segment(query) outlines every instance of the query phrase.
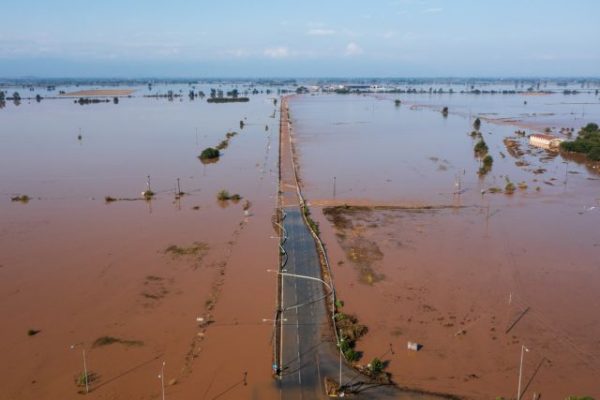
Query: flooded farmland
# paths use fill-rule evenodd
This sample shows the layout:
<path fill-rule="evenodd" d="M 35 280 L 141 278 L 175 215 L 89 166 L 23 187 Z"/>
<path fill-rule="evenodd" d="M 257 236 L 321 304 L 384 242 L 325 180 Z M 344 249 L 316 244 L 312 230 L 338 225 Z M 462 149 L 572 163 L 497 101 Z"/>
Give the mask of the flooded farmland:
<path fill-rule="evenodd" d="M 523 371 L 526 398 L 538 393 L 553 399 L 581 393 L 599 396 L 597 380 L 600 369 L 597 310 L 600 305 L 600 176 L 596 167 L 529 145 L 527 135 L 547 131 L 566 139 L 564 127 L 578 130 L 587 123 L 600 121 L 600 103 L 592 93 L 572 97 L 558 93 L 540 96 L 511 95 L 433 94 L 321 95 L 293 97 L 290 102 L 296 148 L 304 190 L 328 250 L 338 292 L 347 312 L 355 314 L 370 330 L 356 345 L 365 364 L 375 357 L 388 361 L 388 370 L 399 385 L 479 399 L 515 396 L 522 345 L 529 349 L 524 358 Z M 482 162 L 473 149 L 481 137 L 485 142 L 494 164 L 488 173 L 479 174 Z M 407 350 L 408 341 L 423 345 L 419 352 Z M 481 119 L 480 133 L 471 135 L 475 118 Z M 442 113 L 443 107 L 449 107 L 447 118 Z"/>
<path fill-rule="evenodd" d="M 246 103 L 208 104 L 204 98 L 189 99 L 190 85 L 160 85 L 104 88 L 112 96 L 99 103 L 78 102 L 69 92 L 93 94 L 97 87 L 63 86 L 64 97 L 36 87 L 18 106 L 8 101 L 0 113 L 0 313 L 11 322 L 0 334 L 0 348 L 7 358 L 0 368 L 0 383 L 9 399 L 76 398 L 86 390 L 81 378 L 83 348 L 91 382 L 90 398 L 160 398 L 162 363 L 168 398 L 279 398 L 281 393 L 272 374 L 276 282 L 271 270 L 279 261 L 276 234 L 271 223 L 278 200 L 279 96 L 274 88 L 259 87 Z M 596 379 L 600 371 L 600 323 L 594 313 L 600 306 L 600 176 L 596 165 L 529 145 L 527 135 L 547 132 L 568 140 L 570 130 L 600 119 L 600 102 L 591 92 L 570 96 L 560 93 L 539 95 L 403 94 L 374 93 L 366 95 L 305 94 L 288 98 L 301 185 L 327 248 L 339 297 L 369 332 L 356 343 L 363 366 L 378 356 L 396 383 L 409 388 L 479 399 L 513 396 L 521 347 L 527 346 L 523 373 L 526 397 L 538 392 L 551 399 L 582 393 L 599 396 Z M 482 174 L 483 156 L 473 150 L 482 139 L 494 163 Z M 218 159 L 201 160 L 197 158 L 206 147 L 220 147 Z M 421 344 L 419 352 L 407 350 L 407 341 Z M 209 94 L 211 85 L 192 88 Z M 282 202 L 295 205 L 299 199 L 289 197 Z M 482 122 L 478 130 L 473 127 L 476 117 Z M 37 103 L 36 93 L 48 97 Z M 241 92 L 255 88 L 237 85 Z"/>
<path fill-rule="evenodd" d="M 90 398 L 158 398 L 161 390 L 160 374 L 163 361 L 168 398 L 186 399 L 199 394 L 205 398 L 268 398 L 273 394 L 271 324 L 262 321 L 274 312 L 275 277 L 264 271 L 279 261 L 270 220 L 276 203 L 278 122 L 273 97 L 263 88 L 246 103 L 207 104 L 206 100 L 188 98 L 189 85 L 155 85 L 152 91 L 138 86 L 132 97 L 121 97 L 118 102 L 79 105 L 71 98 L 23 100 L 18 107 L 9 101 L 1 111 L 0 156 L 0 313 L 8 322 L 0 334 L 0 348 L 5 360 L 0 370 L 3 399 L 75 398 L 86 388 L 81 379 L 83 348 L 85 352 L 91 387 Z M 197 158 L 204 148 L 220 144 L 228 132 L 236 132 L 216 163 L 204 164 Z M 217 193 L 223 189 L 242 197 L 218 202 Z M 140 195 L 149 188 L 155 194 L 148 202 Z M 10 201 L 15 197 L 26 195 L 29 201 Z M 167 93 L 183 94 L 169 101 Z M 165 97 L 143 97 L 157 92 Z M 209 93 L 209 86 L 199 88 Z"/>

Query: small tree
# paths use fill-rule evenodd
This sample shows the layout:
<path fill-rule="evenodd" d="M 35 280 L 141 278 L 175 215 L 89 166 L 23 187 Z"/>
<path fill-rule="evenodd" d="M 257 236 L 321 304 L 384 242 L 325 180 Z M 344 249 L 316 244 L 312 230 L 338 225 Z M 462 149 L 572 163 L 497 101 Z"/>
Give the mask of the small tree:
<path fill-rule="evenodd" d="M 203 160 L 215 159 L 220 157 L 220 153 L 218 149 L 210 147 L 209 147 L 205 149 L 204 149 L 200 155 L 199 157 L 202 161 Z"/>
<path fill-rule="evenodd" d="M 395 106 L 397 107 L 401 105 L 401 100 L 397 99 L 393 102 L 395 102 Z"/>
<path fill-rule="evenodd" d="M 113 99 L 113 103 L 116 104 L 120 103 L 119 102 L 119 98 L 118 97 L 114 97 Z"/>
<path fill-rule="evenodd" d="M 476 118 L 474 122 L 473 123 L 473 128 L 478 131 L 479 131 L 481 126 L 481 122 L 480 118 Z"/>
<path fill-rule="evenodd" d="M 443 107 L 442 111 L 442 115 L 445 117 L 447 117 L 449 113 L 448 107 L 446 106 L 444 107 Z"/>
<path fill-rule="evenodd" d="M 481 157 L 487 154 L 488 150 L 488 147 L 483 139 L 480 139 L 476 144 L 474 147 L 474 151 L 477 156 L 480 157 Z"/>

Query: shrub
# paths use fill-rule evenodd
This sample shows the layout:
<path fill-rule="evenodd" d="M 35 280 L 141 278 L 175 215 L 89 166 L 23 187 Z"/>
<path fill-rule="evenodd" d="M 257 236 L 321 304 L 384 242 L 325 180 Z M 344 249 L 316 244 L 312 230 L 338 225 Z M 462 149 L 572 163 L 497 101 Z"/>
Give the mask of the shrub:
<path fill-rule="evenodd" d="M 227 190 L 222 190 L 217 193 L 217 199 L 220 201 L 225 201 L 230 199 L 231 197 L 231 196 Z"/>
<path fill-rule="evenodd" d="M 369 369 L 372 374 L 374 375 L 378 375 L 382 373 L 385 366 L 383 362 L 376 357 L 376 358 L 373 359 L 369 365 Z"/>
<path fill-rule="evenodd" d="M 350 348 L 343 352 L 344 356 L 349 362 L 353 362 L 358 360 L 360 358 L 360 354 L 358 352 L 351 348 Z"/>
<path fill-rule="evenodd" d="M 204 149 L 200 155 L 199 157 L 201 160 L 205 160 L 216 159 L 220 157 L 220 153 L 218 149 L 210 147 L 209 147 L 205 149 Z"/>
<path fill-rule="evenodd" d="M 516 189 L 514 184 L 513 183 L 509 181 L 506 185 L 504 190 L 506 194 L 508 194 L 510 195 L 514 193 L 515 189 Z"/>

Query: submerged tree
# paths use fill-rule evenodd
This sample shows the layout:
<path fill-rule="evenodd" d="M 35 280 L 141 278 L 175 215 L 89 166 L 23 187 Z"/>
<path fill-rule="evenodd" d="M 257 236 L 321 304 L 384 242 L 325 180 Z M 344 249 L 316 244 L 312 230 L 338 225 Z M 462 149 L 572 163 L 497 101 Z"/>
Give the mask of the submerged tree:
<path fill-rule="evenodd" d="M 480 130 L 481 125 L 481 121 L 479 117 L 478 118 L 477 117 L 473 123 L 473 128 L 478 131 Z"/>
<path fill-rule="evenodd" d="M 444 107 L 443 107 L 442 111 L 442 115 L 445 117 L 447 117 L 449 112 L 448 107 L 446 106 Z"/>
<path fill-rule="evenodd" d="M 482 137 L 476 144 L 474 147 L 475 156 L 482 157 L 488 153 L 488 147 Z"/>

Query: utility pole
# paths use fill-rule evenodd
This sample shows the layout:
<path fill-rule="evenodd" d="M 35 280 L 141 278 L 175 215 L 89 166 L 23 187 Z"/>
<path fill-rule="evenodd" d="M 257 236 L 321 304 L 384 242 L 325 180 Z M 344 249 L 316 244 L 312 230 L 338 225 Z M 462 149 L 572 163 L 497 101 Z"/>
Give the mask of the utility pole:
<path fill-rule="evenodd" d="M 165 400 L 165 395 L 164 376 L 164 370 L 166 363 L 164 360 L 162 363 L 161 372 L 159 376 L 158 376 L 161 381 L 161 386 L 162 400 Z"/>
<path fill-rule="evenodd" d="M 333 180 L 333 197 L 335 200 L 336 196 L 336 178 L 334 175 Z"/>
<path fill-rule="evenodd" d="M 523 360 L 524 356 L 524 352 L 529 352 L 529 349 L 523 345 L 522 344 L 521 352 L 520 363 L 519 372 L 518 391 L 517 396 L 517 400 L 521 400 L 521 388 L 522 374 Z"/>

